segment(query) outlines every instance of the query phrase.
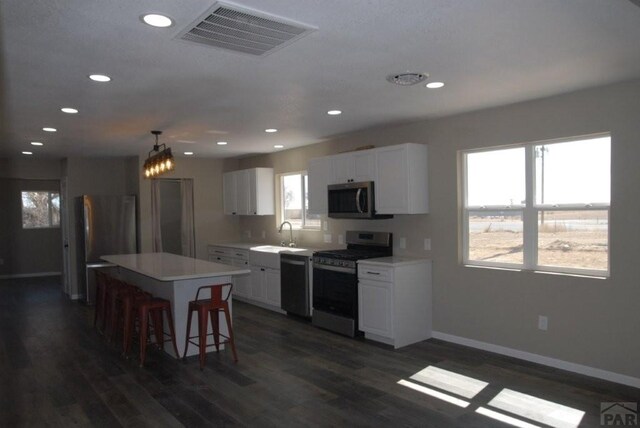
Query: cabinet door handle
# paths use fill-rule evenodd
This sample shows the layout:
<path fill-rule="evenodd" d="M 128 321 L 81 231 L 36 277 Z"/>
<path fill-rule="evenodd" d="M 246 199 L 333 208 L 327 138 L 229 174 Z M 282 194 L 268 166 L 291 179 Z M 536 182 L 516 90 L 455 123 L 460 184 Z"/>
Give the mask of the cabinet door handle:
<path fill-rule="evenodd" d="M 240 253 L 235 253 L 236 256 L 242 257 L 244 255 Z"/>
<path fill-rule="evenodd" d="M 263 268 L 259 269 L 262 271 L 265 271 L 265 269 Z"/>
<path fill-rule="evenodd" d="M 379 272 L 375 272 L 367 271 L 367 274 L 376 275 L 380 275 L 380 274 Z"/>

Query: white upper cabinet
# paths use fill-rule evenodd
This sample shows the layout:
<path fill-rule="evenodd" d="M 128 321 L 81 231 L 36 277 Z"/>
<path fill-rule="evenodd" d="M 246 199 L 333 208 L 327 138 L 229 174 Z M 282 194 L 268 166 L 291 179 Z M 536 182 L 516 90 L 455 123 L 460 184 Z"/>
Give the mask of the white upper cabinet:
<path fill-rule="evenodd" d="M 333 174 L 329 184 L 337 184 L 355 182 L 374 181 L 376 177 L 376 168 L 375 164 L 376 160 L 374 150 L 362 150 L 338 155 L 330 157 L 332 164 Z"/>
<path fill-rule="evenodd" d="M 375 206 L 377 214 L 424 214 L 429 212 L 428 207 L 427 149 L 427 145 L 406 143 L 401 145 L 384 147 L 375 150 L 376 160 L 377 178 L 375 182 Z"/>
<path fill-rule="evenodd" d="M 330 184 L 332 175 L 332 164 L 331 157 L 309 159 L 307 171 L 308 173 L 308 201 L 309 203 L 308 212 L 314 214 L 327 214 L 328 210 L 328 197 L 327 186 Z"/>
<path fill-rule="evenodd" d="M 427 145 L 407 143 L 393 146 L 387 146 L 375 149 L 351 152 L 337 155 L 311 159 L 308 164 L 309 186 L 309 212 L 315 214 L 327 214 L 328 209 L 327 196 L 327 185 L 334 184 L 373 181 L 375 192 L 375 206 L 377 214 L 428 214 Z"/>
<path fill-rule="evenodd" d="M 223 197 L 224 213 L 227 215 L 234 215 L 238 214 L 237 209 L 237 174 L 234 172 L 230 172 L 223 175 Z"/>
<path fill-rule="evenodd" d="M 251 169 L 228 172 L 223 175 L 223 190 L 224 212 L 229 215 L 272 215 L 275 213 L 274 194 L 274 174 L 272 168 L 255 168 Z"/>

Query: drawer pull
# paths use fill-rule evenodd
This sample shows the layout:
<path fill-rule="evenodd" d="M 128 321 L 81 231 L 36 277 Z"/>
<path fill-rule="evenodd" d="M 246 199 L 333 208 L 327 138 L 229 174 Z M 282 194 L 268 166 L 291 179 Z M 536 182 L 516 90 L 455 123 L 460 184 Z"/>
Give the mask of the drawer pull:
<path fill-rule="evenodd" d="M 224 254 L 224 251 L 216 250 L 214 250 L 215 253 Z"/>
<path fill-rule="evenodd" d="M 377 275 L 381 275 L 380 274 L 379 272 L 375 272 L 367 271 L 367 274 Z"/>

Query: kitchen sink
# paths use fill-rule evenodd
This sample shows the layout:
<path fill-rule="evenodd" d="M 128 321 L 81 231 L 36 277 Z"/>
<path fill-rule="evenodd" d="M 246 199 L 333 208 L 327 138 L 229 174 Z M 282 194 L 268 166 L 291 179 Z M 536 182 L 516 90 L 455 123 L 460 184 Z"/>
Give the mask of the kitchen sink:
<path fill-rule="evenodd" d="M 249 264 L 256 266 L 262 266 L 280 270 L 280 252 L 297 252 L 306 251 L 306 249 L 301 248 L 267 245 L 250 247 L 249 258 Z"/>

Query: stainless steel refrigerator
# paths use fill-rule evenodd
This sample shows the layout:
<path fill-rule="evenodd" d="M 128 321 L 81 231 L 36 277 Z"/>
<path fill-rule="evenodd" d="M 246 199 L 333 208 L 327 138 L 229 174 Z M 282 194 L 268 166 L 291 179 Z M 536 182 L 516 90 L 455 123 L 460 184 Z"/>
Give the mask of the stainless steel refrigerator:
<path fill-rule="evenodd" d="M 77 254 L 78 258 L 78 291 L 84 290 L 87 303 L 92 305 L 95 301 L 95 286 L 93 269 L 103 269 L 112 266 L 101 259 L 102 256 L 112 254 L 128 254 L 137 252 L 136 209 L 136 196 L 100 196 L 84 195 L 76 199 L 77 238 L 78 248 Z"/>

